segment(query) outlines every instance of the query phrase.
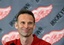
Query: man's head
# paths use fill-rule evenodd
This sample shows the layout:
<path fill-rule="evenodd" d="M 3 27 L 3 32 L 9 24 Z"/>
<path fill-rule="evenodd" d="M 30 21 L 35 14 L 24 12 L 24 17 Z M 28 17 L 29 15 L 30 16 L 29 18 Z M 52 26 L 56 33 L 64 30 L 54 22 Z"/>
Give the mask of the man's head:
<path fill-rule="evenodd" d="M 18 18 L 20 14 L 26 14 L 24 13 L 29 14 L 33 17 L 34 20 L 34 24 L 35 23 L 35 19 L 34 15 L 31 11 L 27 10 L 20 10 L 17 15 L 16 17 L 16 21 L 18 21 Z"/>
<path fill-rule="evenodd" d="M 26 37 L 30 36 L 33 32 L 33 30 L 35 27 L 35 19 L 34 15 L 31 11 L 27 10 L 21 10 L 18 14 L 16 18 L 15 28 L 18 29 L 19 34 L 22 36 Z"/>

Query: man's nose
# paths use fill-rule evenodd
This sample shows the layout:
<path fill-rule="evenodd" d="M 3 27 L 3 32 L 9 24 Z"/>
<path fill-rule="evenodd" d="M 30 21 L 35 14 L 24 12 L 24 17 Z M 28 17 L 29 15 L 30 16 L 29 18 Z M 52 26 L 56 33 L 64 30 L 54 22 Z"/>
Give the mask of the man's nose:
<path fill-rule="evenodd" d="M 23 26 L 26 28 L 28 28 L 29 25 L 27 23 Z"/>

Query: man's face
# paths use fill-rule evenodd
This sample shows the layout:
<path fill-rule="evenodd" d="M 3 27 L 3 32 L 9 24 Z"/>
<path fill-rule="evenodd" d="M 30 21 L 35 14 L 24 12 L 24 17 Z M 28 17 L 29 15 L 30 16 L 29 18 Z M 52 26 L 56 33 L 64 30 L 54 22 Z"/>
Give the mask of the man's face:
<path fill-rule="evenodd" d="M 18 18 L 18 20 L 15 24 L 16 29 L 18 29 L 19 34 L 25 37 L 26 37 L 30 36 L 33 32 L 33 30 L 35 27 L 35 25 L 34 20 L 32 16 L 28 14 L 20 14 Z"/>

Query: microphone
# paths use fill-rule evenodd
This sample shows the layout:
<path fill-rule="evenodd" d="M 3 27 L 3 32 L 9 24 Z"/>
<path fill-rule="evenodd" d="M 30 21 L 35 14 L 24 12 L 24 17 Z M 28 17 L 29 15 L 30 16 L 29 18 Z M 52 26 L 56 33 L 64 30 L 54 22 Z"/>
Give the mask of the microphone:
<path fill-rule="evenodd" d="M 9 44 L 12 45 L 16 45 L 13 43 Z"/>

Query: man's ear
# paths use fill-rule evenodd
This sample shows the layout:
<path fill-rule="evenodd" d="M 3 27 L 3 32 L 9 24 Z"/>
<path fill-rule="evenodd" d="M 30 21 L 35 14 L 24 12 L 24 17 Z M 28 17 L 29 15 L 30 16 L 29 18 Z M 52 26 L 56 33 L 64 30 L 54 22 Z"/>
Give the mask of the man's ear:
<path fill-rule="evenodd" d="M 16 29 L 18 29 L 18 25 L 16 21 L 14 25 Z"/>

